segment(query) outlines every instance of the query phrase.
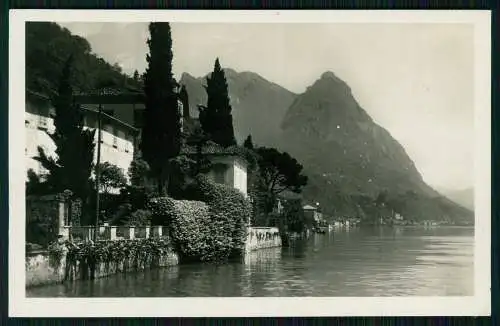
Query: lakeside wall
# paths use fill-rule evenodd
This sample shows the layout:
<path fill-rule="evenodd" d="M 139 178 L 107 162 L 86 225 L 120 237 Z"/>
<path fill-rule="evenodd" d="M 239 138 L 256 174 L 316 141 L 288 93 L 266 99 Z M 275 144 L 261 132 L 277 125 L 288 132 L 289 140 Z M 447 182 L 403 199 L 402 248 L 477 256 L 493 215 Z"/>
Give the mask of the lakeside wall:
<path fill-rule="evenodd" d="M 280 247 L 282 246 L 282 240 L 278 228 L 274 227 L 249 227 L 248 230 L 246 244 L 246 252 L 250 251 L 267 248 Z"/>
<path fill-rule="evenodd" d="M 119 262 L 100 262 L 95 269 L 85 264 L 75 261 L 69 262 L 66 258 L 67 250 L 59 258 L 51 257 L 48 251 L 44 250 L 39 250 L 26 253 L 25 269 L 26 287 L 30 287 L 79 280 L 99 278 L 119 273 L 123 273 L 139 271 L 147 269 L 174 266 L 179 264 L 179 258 L 176 252 L 169 252 L 155 259 L 150 259 L 147 261 L 138 261 L 131 259 L 125 259 Z M 249 226 L 245 246 L 245 252 L 253 251 L 266 248 L 276 248 L 282 246 L 282 242 L 278 228 L 273 227 L 263 228 Z M 161 230 L 156 230 L 151 233 L 161 237 Z M 117 241 L 127 241 L 127 239 L 116 239 L 112 231 L 110 238 L 114 238 Z M 91 231 L 87 233 L 91 236 Z"/>
<path fill-rule="evenodd" d="M 84 264 L 77 261 L 68 263 L 66 257 L 66 252 L 59 260 L 49 256 L 48 251 L 37 251 L 26 254 L 25 274 L 26 280 L 26 287 L 30 287 L 72 281 L 88 279 L 99 278 L 119 273 L 133 272 L 153 268 L 159 268 L 178 265 L 178 257 L 176 253 L 172 252 L 160 256 L 156 259 L 147 261 L 139 261 L 132 259 L 125 259 L 120 262 L 103 262 L 99 263 L 95 270 Z"/>

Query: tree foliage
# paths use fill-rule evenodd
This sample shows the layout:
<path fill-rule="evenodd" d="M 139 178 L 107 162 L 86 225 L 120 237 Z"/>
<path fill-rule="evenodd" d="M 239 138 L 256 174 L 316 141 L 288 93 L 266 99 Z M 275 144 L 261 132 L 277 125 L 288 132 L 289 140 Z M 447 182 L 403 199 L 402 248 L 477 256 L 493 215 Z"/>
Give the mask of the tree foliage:
<path fill-rule="evenodd" d="M 236 140 L 235 140 L 232 116 L 231 112 L 232 110 L 229 99 L 228 90 L 228 86 L 224 72 L 222 69 L 218 57 L 215 62 L 214 69 L 210 77 L 207 77 L 207 84 L 205 87 L 207 94 L 207 107 L 199 106 L 200 112 L 199 119 L 203 129 L 211 138 L 216 143 L 225 147 L 236 145 Z"/>
<path fill-rule="evenodd" d="M 208 135 L 204 131 L 201 127 L 202 126 L 196 125 L 190 135 L 187 138 L 187 144 L 196 147 L 196 154 L 194 158 L 194 164 L 191 171 L 192 176 L 195 176 L 201 173 L 207 172 L 210 167 L 210 162 L 207 158 L 203 153 L 203 149 L 207 144 L 210 139 Z"/>
<path fill-rule="evenodd" d="M 41 181 L 40 177 L 37 175 L 33 169 L 29 169 L 27 172 L 27 180 L 25 185 L 26 187 L 26 195 L 41 195 L 45 193 L 47 193 L 47 188 L 45 183 Z"/>
<path fill-rule="evenodd" d="M 149 23 L 149 29 L 150 37 L 147 42 L 149 49 L 149 53 L 146 58 L 148 65 L 144 78 L 145 108 L 145 118 L 140 146 L 143 157 L 150 167 L 152 176 L 156 181 L 159 194 L 166 194 L 168 190 L 170 160 L 180 154 L 181 136 L 180 114 L 177 103 L 177 95 L 174 90 L 174 80 L 172 72 L 172 46 L 170 23 L 162 22 L 160 23 Z"/>
<path fill-rule="evenodd" d="M 306 176 L 302 174 L 303 167 L 296 159 L 292 157 L 286 152 L 279 152 L 276 148 L 259 147 L 256 151 L 259 157 L 259 171 L 263 185 L 266 191 L 275 195 L 279 194 L 286 190 L 289 190 L 297 193 L 301 192 L 302 188 L 306 185 L 308 180 Z"/>
<path fill-rule="evenodd" d="M 91 52 L 91 46 L 87 40 L 77 35 L 72 35 L 68 29 L 64 28 L 53 22 L 26 22 L 26 88 L 52 97 L 57 94 L 59 74 L 63 67 L 69 54 L 74 55 L 73 87 L 75 92 L 88 92 L 94 90 L 102 80 L 111 80 L 114 86 L 120 90 L 137 89 L 139 84 L 132 78 L 122 73 L 119 66 L 109 64 L 104 60 Z"/>
<path fill-rule="evenodd" d="M 83 129 L 83 116 L 80 107 L 73 103 L 72 78 L 71 74 L 73 57 L 70 56 L 63 69 L 59 84 L 57 95 L 52 100 L 55 111 L 54 124 L 56 130 L 52 133 L 47 132 L 56 145 L 55 158 L 47 155 L 42 147 L 38 147 L 38 156 L 33 158 L 40 162 L 44 168 L 48 171 L 46 181 L 47 189 L 52 192 L 57 193 L 62 192 L 67 189 L 72 191 L 75 197 L 82 199 L 85 202 L 90 193 L 91 187 L 91 182 L 90 178 L 93 167 L 94 147 L 95 147 L 94 140 L 95 130 Z"/>
<path fill-rule="evenodd" d="M 300 193 L 302 189 L 307 183 L 308 179 L 302 172 L 303 167 L 295 159 L 285 152 L 280 152 L 274 148 L 258 147 L 252 151 L 257 161 L 256 167 L 250 170 L 248 182 L 249 188 L 249 194 L 253 201 L 254 221 L 258 226 L 268 226 L 272 221 L 270 214 L 276 205 L 276 201 L 279 195 L 286 191 Z"/>
<path fill-rule="evenodd" d="M 312 221 L 307 220 L 302 207 L 302 201 L 299 199 L 287 200 L 289 201 L 284 202 L 284 210 L 283 214 L 284 218 L 284 223 L 288 231 L 293 232 L 301 233 L 308 227 L 312 227 Z"/>
<path fill-rule="evenodd" d="M 127 181 L 122 169 L 115 165 L 108 162 L 104 162 L 99 164 L 100 178 L 100 190 L 105 193 L 109 193 L 113 189 L 119 189 L 126 185 Z"/>
<path fill-rule="evenodd" d="M 131 163 L 130 168 L 129 166 L 128 174 L 130 182 L 133 186 L 142 186 L 142 187 L 146 186 L 148 182 L 148 178 L 150 169 L 148 163 L 144 160 L 140 158 L 136 157 Z"/>

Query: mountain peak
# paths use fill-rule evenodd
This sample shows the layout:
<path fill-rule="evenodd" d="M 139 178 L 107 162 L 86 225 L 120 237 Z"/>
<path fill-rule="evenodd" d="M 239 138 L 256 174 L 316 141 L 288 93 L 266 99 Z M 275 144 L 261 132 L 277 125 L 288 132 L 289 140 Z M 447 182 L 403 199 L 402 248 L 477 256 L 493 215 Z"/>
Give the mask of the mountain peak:
<path fill-rule="evenodd" d="M 323 73 L 320 78 L 317 82 L 327 82 L 331 83 L 333 82 L 335 84 L 340 85 L 344 88 L 348 89 L 350 92 L 350 87 L 348 86 L 346 82 L 341 79 L 331 71 L 327 71 Z"/>
<path fill-rule="evenodd" d="M 327 71 L 325 72 L 321 75 L 321 79 L 332 79 L 339 80 L 339 78 L 331 71 Z"/>

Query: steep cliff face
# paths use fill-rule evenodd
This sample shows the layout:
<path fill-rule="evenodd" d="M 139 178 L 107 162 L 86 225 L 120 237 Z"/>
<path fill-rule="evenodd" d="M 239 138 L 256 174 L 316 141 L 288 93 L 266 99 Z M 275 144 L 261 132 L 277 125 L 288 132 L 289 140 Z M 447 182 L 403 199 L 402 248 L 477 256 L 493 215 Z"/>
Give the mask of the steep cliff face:
<path fill-rule="evenodd" d="M 296 96 L 295 94 L 278 85 L 268 81 L 256 74 L 251 72 L 237 72 L 231 69 L 224 69 L 228 85 L 229 94 L 233 112 L 233 120 L 236 138 L 240 144 L 250 133 L 255 143 L 267 146 L 276 146 L 277 138 L 280 131 L 280 124 L 288 108 Z M 203 86 L 206 85 L 206 76 L 202 78 L 196 78 L 184 72 L 181 78 L 180 83 L 186 86 L 189 97 L 190 112 L 192 117 L 198 115 L 197 105 L 206 105 L 207 95 Z"/>
<path fill-rule="evenodd" d="M 294 101 L 287 113 L 282 124 L 283 133 L 280 144 L 283 149 L 289 151 L 305 164 L 311 172 L 317 173 L 351 193 L 359 192 L 373 195 L 385 188 L 402 193 L 411 190 L 430 195 L 437 194 L 424 183 L 420 174 L 402 146 L 383 128 L 376 124 L 354 99 L 348 86 L 331 72 L 327 72 Z"/>
<path fill-rule="evenodd" d="M 382 127 L 376 124 L 355 100 L 348 85 L 330 72 L 326 72 L 302 94 L 298 96 L 288 110 L 282 123 L 282 132 L 278 146 L 296 157 L 304 166 L 306 174 L 310 177 L 310 182 L 304 192 L 305 197 L 323 202 L 326 210 L 331 212 L 357 215 L 363 198 L 376 198 L 382 193 L 386 192 L 388 197 L 387 201 L 393 201 L 405 206 L 405 211 L 421 211 L 417 214 L 421 219 L 427 215 L 452 216 L 461 215 L 470 217 L 471 212 L 466 210 L 443 198 L 423 181 L 422 177 L 402 146 Z M 412 201 L 412 209 L 408 208 Z M 446 207 L 445 213 L 441 207 Z"/>

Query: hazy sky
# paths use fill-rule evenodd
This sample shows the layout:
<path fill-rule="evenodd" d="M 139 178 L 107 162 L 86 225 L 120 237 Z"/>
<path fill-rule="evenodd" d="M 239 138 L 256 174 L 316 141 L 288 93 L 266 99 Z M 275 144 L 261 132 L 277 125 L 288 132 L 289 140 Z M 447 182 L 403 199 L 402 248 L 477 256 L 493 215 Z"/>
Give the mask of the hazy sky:
<path fill-rule="evenodd" d="M 356 99 L 375 121 L 388 130 L 405 148 L 428 184 L 442 188 L 457 189 L 473 186 L 474 102 L 473 25 L 430 24 L 222 24 L 172 23 L 174 60 L 173 65 L 177 79 L 184 71 L 199 77 L 212 70 L 215 58 L 219 56 L 222 67 L 230 67 L 237 71 L 252 71 L 296 93 L 301 93 L 328 69 L 349 84 Z M 88 38 L 94 52 L 112 63 L 118 62 L 130 74 L 136 69 L 140 72 L 145 70 L 146 40 L 148 36 L 147 23 L 63 23 L 71 32 Z"/>

